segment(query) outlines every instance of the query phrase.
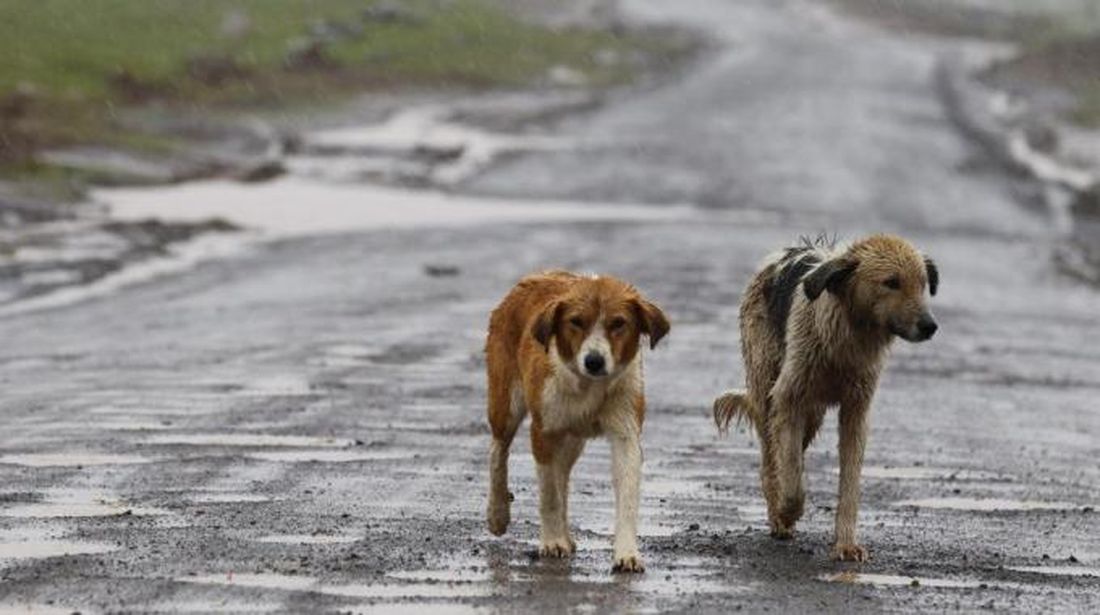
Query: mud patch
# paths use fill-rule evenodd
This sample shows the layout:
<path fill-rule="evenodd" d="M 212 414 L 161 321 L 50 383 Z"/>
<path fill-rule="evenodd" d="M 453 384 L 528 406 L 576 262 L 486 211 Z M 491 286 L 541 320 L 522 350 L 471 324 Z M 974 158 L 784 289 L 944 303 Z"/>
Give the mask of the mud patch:
<path fill-rule="evenodd" d="M 397 365 L 407 365 L 421 362 L 434 357 L 441 353 L 445 349 L 439 346 L 411 344 L 399 344 L 388 348 L 383 352 L 365 357 L 372 362 L 380 364 Z"/>
<path fill-rule="evenodd" d="M 1100 578 L 1100 567 L 1072 566 L 1009 566 L 1005 569 L 1020 572 L 1054 576 Z"/>

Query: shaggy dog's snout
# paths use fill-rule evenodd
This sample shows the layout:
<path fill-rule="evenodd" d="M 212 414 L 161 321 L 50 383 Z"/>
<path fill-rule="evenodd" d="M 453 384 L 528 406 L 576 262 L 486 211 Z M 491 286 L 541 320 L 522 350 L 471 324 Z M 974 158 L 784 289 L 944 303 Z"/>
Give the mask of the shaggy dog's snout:
<path fill-rule="evenodd" d="M 938 324 L 931 314 L 932 313 L 925 312 L 918 321 L 917 326 L 917 341 L 925 341 L 931 339 L 938 330 Z"/>

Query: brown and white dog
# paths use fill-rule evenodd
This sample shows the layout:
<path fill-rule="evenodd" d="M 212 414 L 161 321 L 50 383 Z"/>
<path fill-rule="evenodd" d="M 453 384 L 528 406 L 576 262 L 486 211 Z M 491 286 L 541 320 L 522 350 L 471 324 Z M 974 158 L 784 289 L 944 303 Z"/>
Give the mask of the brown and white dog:
<path fill-rule="evenodd" d="M 565 558 L 575 551 L 567 516 L 570 471 L 589 438 L 604 434 L 611 440 L 612 476 L 616 507 L 613 558 L 614 571 L 642 572 L 645 568 L 637 547 L 637 523 L 642 456 L 640 438 L 645 410 L 644 385 L 640 338 L 647 335 L 652 349 L 668 333 L 670 325 L 662 310 L 644 298 L 634 287 L 612 277 L 580 276 L 562 270 L 525 276 L 491 314 L 487 344 L 488 416 L 493 438 L 490 455 L 490 482 L 487 514 L 489 530 L 495 535 L 504 534 L 510 521 L 510 495 L 507 485 L 507 463 L 511 442 L 525 415 L 530 413 L 532 450 L 537 466 L 540 494 L 540 556 Z"/>
<path fill-rule="evenodd" d="M 822 240 L 791 248 L 769 260 L 749 284 L 740 307 L 741 342 L 748 390 L 728 392 L 714 402 L 714 419 L 723 432 L 733 419 L 750 418 L 762 443 L 761 477 L 772 536 L 790 539 L 804 507 L 803 454 L 817 433 L 828 406 L 839 406 L 839 500 L 836 513 L 834 557 L 843 560 L 866 561 L 867 551 L 857 543 L 856 528 L 868 413 L 887 352 L 895 336 L 915 343 L 930 339 L 938 328 L 925 300 L 925 288 L 934 296 L 940 279 L 935 264 L 902 238 L 877 234 L 840 249 Z"/>

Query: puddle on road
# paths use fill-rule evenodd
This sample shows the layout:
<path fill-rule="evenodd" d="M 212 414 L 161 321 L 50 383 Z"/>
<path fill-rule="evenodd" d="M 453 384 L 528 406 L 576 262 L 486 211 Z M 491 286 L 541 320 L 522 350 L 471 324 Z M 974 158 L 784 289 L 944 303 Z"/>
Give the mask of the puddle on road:
<path fill-rule="evenodd" d="M 6 603 L 8 604 L 0 604 L 0 615 L 71 615 L 74 613 L 89 613 L 87 609 L 60 607 L 55 605 L 23 603 L 25 604 Z"/>
<path fill-rule="evenodd" d="M 115 551 L 119 548 L 112 544 L 100 542 L 85 542 L 62 540 L 44 540 L 40 541 L 30 541 L 0 542 L 0 567 L 15 560 L 34 559 L 93 554 L 101 554 Z"/>
<path fill-rule="evenodd" d="M 225 412 L 225 394 L 194 393 L 192 394 L 165 394 L 154 403 L 144 404 L 130 403 L 113 406 L 102 406 L 89 409 L 88 413 L 94 415 L 123 415 L 127 417 L 140 416 L 146 418 L 165 416 L 169 417 L 186 416 L 197 416 Z M 154 421 L 146 421 L 147 424 L 152 423 Z"/>
<path fill-rule="evenodd" d="M 660 477 L 662 478 L 647 478 L 643 484 L 643 496 L 652 498 L 685 497 L 697 496 L 705 491 L 705 486 L 701 483 L 681 479 Z"/>
<path fill-rule="evenodd" d="M 350 439 L 329 437 L 232 433 L 220 434 L 182 434 L 173 434 L 153 435 L 145 441 L 150 444 L 207 446 L 222 447 L 315 447 L 338 448 L 349 447 L 355 445 L 355 441 Z"/>
<path fill-rule="evenodd" d="M 346 463 L 396 460 L 413 458 L 414 452 L 390 451 L 378 451 L 374 452 L 351 450 L 305 450 L 301 451 L 275 451 L 250 453 L 246 457 L 264 461 L 283 463 Z"/>
<path fill-rule="evenodd" d="M 246 383 L 238 390 L 231 391 L 229 395 L 237 397 L 257 397 L 292 396 L 307 396 L 315 394 L 307 379 L 294 375 L 280 375 L 254 379 Z"/>
<path fill-rule="evenodd" d="M 238 503 L 262 503 L 271 502 L 272 498 L 264 495 L 251 493 L 200 493 L 189 498 L 190 502 L 196 504 Z"/>
<path fill-rule="evenodd" d="M 74 452 L 70 453 L 51 453 L 17 454 L 0 456 L 0 465 L 16 465 L 30 467 L 73 467 L 141 464 L 159 461 L 158 459 L 129 455 L 100 454 L 94 453 Z"/>
<path fill-rule="evenodd" d="M 1031 573 L 1054 576 L 1079 577 L 1089 577 L 1100 578 L 1100 567 L 1076 566 L 1007 566 L 1005 569 L 1020 572 Z"/>
<path fill-rule="evenodd" d="M 363 584 L 326 584 L 313 577 L 285 575 L 270 573 L 220 575 L 219 574 L 176 578 L 177 582 L 237 587 L 318 593 L 326 595 L 349 598 L 404 599 L 486 597 L 493 595 L 493 587 L 482 584 L 448 583 L 423 583 L 367 585 Z"/>
<path fill-rule="evenodd" d="M 972 589 L 982 587 L 983 583 L 976 581 L 936 578 L 915 577 L 896 575 L 850 572 L 842 572 L 838 573 L 821 575 L 817 580 L 834 583 L 869 585 L 888 587 L 911 587 L 915 588 L 926 587 L 946 589 Z"/>
<path fill-rule="evenodd" d="M 484 615 L 495 611 L 481 607 L 477 607 L 470 605 L 447 603 L 390 603 L 355 606 L 347 610 L 360 615 L 423 615 L 427 613 L 434 615 Z"/>
<path fill-rule="evenodd" d="M 993 498 L 943 497 L 945 498 L 930 498 L 905 500 L 894 503 L 894 507 L 910 507 L 934 509 L 983 512 L 1047 511 L 1080 510 L 1082 505 L 1063 502 L 1050 502 Z"/>
<path fill-rule="evenodd" d="M 942 480 L 973 481 L 994 481 L 1001 482 L 1014 480 L 1012 476 L 998 473 L 976 470 L 969 470 L 925 467 L 921 466 L 905 467 L 871 466 L 865 466 L 862 471 L 863 478 L 880 479 L 909 480 L 923 480 L 927 481 Z M 839 468 L 835 468 L 832 473 L 839 474 Z"/>
<path fill-rule="evenodd" d="M 625 204 L 607 205 L 546 201 L 516 202 L 512 200 L 468 197 L 433 191 L 414 191 L 360 184 L 340 184 L 286 176 L 263 184 L 248 184 L 225 180 L 202 181 L 157 188 L 116 188 L 93 191 L 94 198 L 110 205 L 113 218 L 124 221 L 154 218 L 176 221 L 200 221 L 220 217 L 243 227 L 263 230 L 270 238 L 291 237 L 395 228 L 466 227 L 475 225 L 531 222 L 636 221 L 665 221 L 688 219 L 695 210 L 687 205 L 654 206 Z"/>
<path fill-rule="evenodd" d="M 160 431 L 172 429 L 172 425 L 159 421 L 139 421 L 121 417 L 116 419 L 109 418 L 103 419 L 96 417 L 96 420 L 81 421 L 51 422 L 47 425 L 51 431 L 62 431 L 85 432 L 91 430 L 114 431 Z M 112 409 L 111 413 L 121 412 L 117 409 Z M 94 409 L 89 413 L 98 414 Z"/>
<path fill-rule="evenodd" d="M 239 255 L 245 251 L 247 244 L 241 237 L 221 234 L 203 235 L 189 241 L 165 246 L 167 256 L 154 258 L 129 265 L 115 272 L 106 275 L 89 284 L 63 287 L 48 293 L 5 305 L 0 308 L 0 316 L 10 316 L 66 306 L 90 299 L 110 295 L 122 288 L 145 282 L 168 275 L 189 271 L 205 261 Z M 157 218 L 156 213 L 150 212 L 146 219 Z"/>
<path fill-rule="evenodd" d="M 407 175 L 411 179 L 426 179 L 435 185 L 452 185 L 474 174 L 501 156 L 520 152 L 565 150 L 572 147 L 572 143 L 557 136 L 548 136 L 491 132 L 449 120 L 452 110 L 436 105 L 425 105 L 398 112 L 382 123 L 362 126 L 350 126 L 318 131 L 305 135 L 303 147 L 306 155 L 288 159 L 288 166 L 294 172 L 337 181 L 358 180 L 370 176 Z"/>
<path fill-rule="evenodd" d="M 70 490 L 62 490 L 47 494 L 44 502 L 20 504 L 0 508 L 0 517 L 21 518 L 109 517 L 122 516 L 152 516 L 171 515 L 170 511 L 158 508 L 133 506 L 115 497 L 108 494 Z"/>
<path fill-rule="evenodd" d="M 188 601 L 158 603 L 147 605 L 142 605 L 142 611 L 152 613 L 194 613 L 198 614 L 215 613 L 227 613 L 237 615 L 245 613 L 271 613 L 286 610 L 284 606 L 278 603 L 246 601 L 218 600 L 186 600 Z M 71 611 L 65 614 L 70 615 Z"/>
<path fill-rule="evenodd" d="M 268 535 L 253 539 L 257 542 L 271 544 L 300 545 L 319 545 L 348 544 L 356 542 L 364 538 L 363 536 L 346 535 L 302 534 L 287 534 L 283 535 Z"/>

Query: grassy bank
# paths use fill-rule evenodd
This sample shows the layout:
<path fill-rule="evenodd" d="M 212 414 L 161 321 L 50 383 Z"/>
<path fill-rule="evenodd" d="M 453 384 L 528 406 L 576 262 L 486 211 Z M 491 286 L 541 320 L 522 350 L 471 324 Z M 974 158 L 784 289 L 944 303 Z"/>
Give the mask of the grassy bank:
<path fill-rule="evenodd" d="M 360 0 L 35 0 L 0 3 L 0 132 L 0 166 L 15 167 L 33 164 L 34 153 L 48 147 L 89 142 L 145 149 L 165 146 L 162 138 L 134 132 L 118 120 L 129 109 L 152 105 L 193 109 L 277 107 L 291 103 L 333 101 L 349 93 L 413 85 L 522 86 L 545 81 L 554 70 L 595 86 L 627 82 L 639 67 L 638 57 L 676 54 L 678 44 L 659 36 L 578 29 L 553 30 L 517 21 L 499 9 L 475 0 L 415 0 L 399 2 Z"/>

